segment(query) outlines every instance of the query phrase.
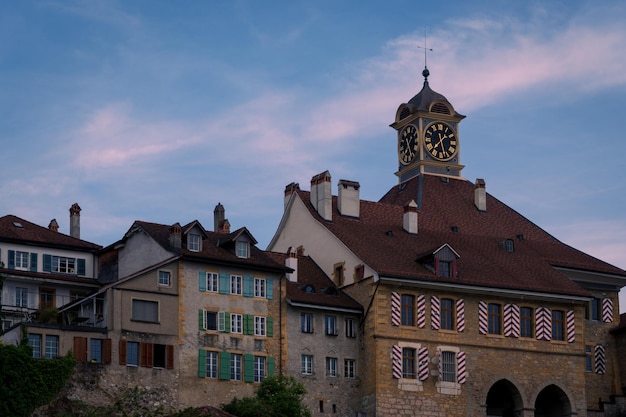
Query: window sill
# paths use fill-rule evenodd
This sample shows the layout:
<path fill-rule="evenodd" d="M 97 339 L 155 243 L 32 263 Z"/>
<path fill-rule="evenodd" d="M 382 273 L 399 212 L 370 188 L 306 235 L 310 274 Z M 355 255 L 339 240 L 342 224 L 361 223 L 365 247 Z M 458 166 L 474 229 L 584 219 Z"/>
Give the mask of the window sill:
<path fill-rule="evenodd" d="M 401 378 L 398 382 L 398 388 L 399 390 L 415 392 L 419 392 L 423 391 L 423 386 L 422 382 L 417 379 Z"/>

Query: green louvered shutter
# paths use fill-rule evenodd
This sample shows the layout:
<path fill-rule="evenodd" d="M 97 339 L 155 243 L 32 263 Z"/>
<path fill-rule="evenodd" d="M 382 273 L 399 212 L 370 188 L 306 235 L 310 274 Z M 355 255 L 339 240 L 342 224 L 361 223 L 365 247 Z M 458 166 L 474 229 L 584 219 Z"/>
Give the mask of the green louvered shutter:
<path fill-rule="evenodd" d="M 81 276 L 85 276 L 86 274 L 86 260 L 82 258 L 78 258 L 80 259 L 77 259 L 77 275 Z"/>
<path fill-rule="evenodd" d="M 267 320 L 267 327 L 266 331 L 267 333 L 267 337 L 273 337 L 274 332 L 273 331 L 273 317 L 267 317 L 266 322 Z"/>
<path fill-rule="evenodd" d="M 199 350 L 198 359 L 198 375 L 201 379 L 206 377 L 206 352 L 203 348 Z"/>
<path fill-rule="evenodd" d="M 230 352 L 219 352 L 219 380 L 230 380 Z"/>
<path fill-rule="evenodd" d="M 245 354 L 243 355 L 244 363 L 244 381 L 247 382 L 254 382 L 254 356 L 251 354 Z"/>
<path fill-rule="evenodd" d="M 273 297 L 273 280 L 271 279 L 267 279 L 266 282 L 266 295 L 267 299 L 272 299 Z"/>
<path fill-rule="evenodd" d="M 275 357 L 271 356 L 267 358 L 267 376 L 274 376 L 274 358 Z"/>
<path fill-rule="evenodd" d="M 43 257 L 43 271 L 47 272 L 51 272 L 52 268 L 52 255 L 46 254 L 44 254 Z"/>
<path fill-rule="evenodd" d="M 13 250 L 9 250 L 7 251 L 8 257 L 8 269 L 15 269 L 15 251 Z"/>
<path fill-rule="evenodd" d="M 229 274 L 224 273 L 220 273 L 219 276 L 219 293 L 222 294 L 229 294 L 230 292 L 230 278 Z"/>
<path fill-rule="evenodd" d="M 198 309 L 198 318 L 199 330 L 204 330 L 205 328 L 205 322 L 204 324 L 205 317 L 204 310 L 200 309 L 199 311 Z"/>
<path fill-rule="evenodd" d="M 206 290 L 206 273 L 201 271 L 201 272 L 198 273 L 199 283 L 199 291 L 201 292 L 205 292 Z"/>
<path fill-rule="evenodd" d="M 243 328 L 244 334 L 249 335 L 255 334 L 254 333 L 254 316 L 249 314 L 244 314 L 243 320 L 244 318 Z"/>
<path fill-rule="evenodd" d="M 38 257 L 37 253 L 31 253 L 30 256 L 30 272 L 37 272 Z"/>
<path fill-rule="evenodd" d="M 254 281 L 253 277 L 249 276 L 244 276 L 243 279 L 243 295 L 246 297 L 252 297 L 254 294 Z"/>
<path fill-rule="evenodd" d="M 227 333 L 230 333 L 230 313 L 228 312 L 224 312 L 220 311 L 219 313 L 218 311 L 218 320 L 219 322 L 218 327 L 219 331 Z"/>

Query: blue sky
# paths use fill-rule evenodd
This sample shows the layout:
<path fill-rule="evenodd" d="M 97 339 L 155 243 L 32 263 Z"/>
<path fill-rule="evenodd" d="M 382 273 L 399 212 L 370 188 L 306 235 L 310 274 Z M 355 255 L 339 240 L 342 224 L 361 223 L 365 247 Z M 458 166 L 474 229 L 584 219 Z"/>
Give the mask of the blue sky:
<path fill-rule="evenodd" d="M 246 225 L 264 248 L 269 243 L 282 215 L 284 186 L 293 181 L 308 189 L 311 176 L 328 169 L 333 177 L 333 193 L 339 179 L 360 181 L 362 199 L 377 200 L 396 182 L 396 133 L 391 127 L 397 107 L 421 89 L 426 36 L 431 88 L 445 95 L 460 113 L 467 115 L 460 128 L 462 174 L 468 179 L 485 178 L 489 192 L 561 240 L 617 266 L 626 269 L 626 187 L 624 179 L 626 144 L 622 115 L 626 104 L 626 3 L 615 1 L 475 1 L 469 2 L 363 1 L 102 1 L 44 0 L 0 3 L 0 168 L 0 215 L 13 214 L 46 227 L 55 217 L 64 233 L 69 231 L 69 207 L 76 201 L 82 207 L 81 238 L 103 245 L 116 241 L 136 219 L 168 224 L 198 220 L 212 230 L 214 206 L 221 201 L 233 229 Z"/>

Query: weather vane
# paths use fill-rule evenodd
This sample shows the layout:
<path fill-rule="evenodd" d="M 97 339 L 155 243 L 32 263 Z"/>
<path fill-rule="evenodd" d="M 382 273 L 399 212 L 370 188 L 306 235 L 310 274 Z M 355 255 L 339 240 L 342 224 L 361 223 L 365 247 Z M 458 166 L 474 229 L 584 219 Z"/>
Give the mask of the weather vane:
<path fill-rule="evenodd" d="M 426 34 L 424 37 L 424 46 L 422 46 L 418 45 L 417 48 L 422 49 L 424 49 L 424 57 L 425 67 L 422 73 L 422 74 L 425 78 L 425 82 L 426 81 L 428 76 L 429 76 L 429 71 L 427 67 L 427 51 L 433 51 L 433 49 L 426 46 L 427 45 L 426 40 Z"/>

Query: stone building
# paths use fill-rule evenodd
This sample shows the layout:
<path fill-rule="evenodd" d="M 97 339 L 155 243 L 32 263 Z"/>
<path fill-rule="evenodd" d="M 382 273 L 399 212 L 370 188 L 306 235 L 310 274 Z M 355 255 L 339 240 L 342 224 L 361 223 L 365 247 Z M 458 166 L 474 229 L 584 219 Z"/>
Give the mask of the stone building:
<path fill-rule="evenodd" d="M 463 118 L 446 98 L 429 87 L 427 69 L 422 90 L 398 109 L 392 127 L 397 131 L 398 181 L 379 201 L 360 200 L 360 183 L 340 179 L 336 196 L 332 194 L 331 174 L 326 171 L 312 178 L 310 191 L 301 190 L 298 184 L 289 184 L 285 190 L 285 212 L 268 250 L 283 252 L 300 245 L 334 283 L 364 306 L 362 346 L 359 371 L 361 404 L 358 412 L 368 417 L 395 416 L 603 416 L 603 404 L 622 391 L 615 344 L 608 331 L 618 322 L 618 292 L 626 283 L 626 272 L 564 244 L 486 192 L 486 183 L 481 178 L 472 183 L 462 177 L 460 124 Z"/>

